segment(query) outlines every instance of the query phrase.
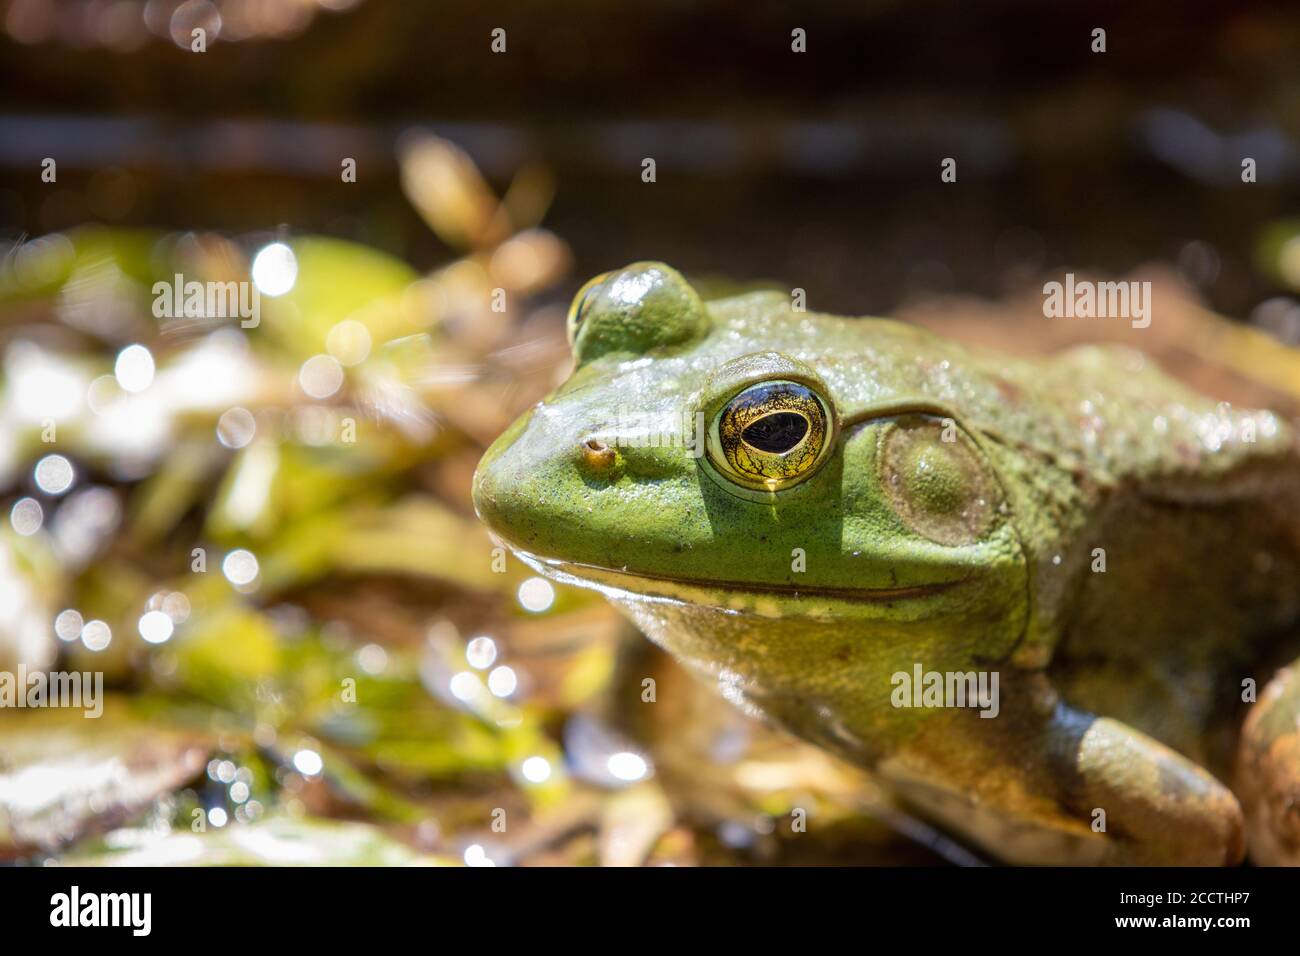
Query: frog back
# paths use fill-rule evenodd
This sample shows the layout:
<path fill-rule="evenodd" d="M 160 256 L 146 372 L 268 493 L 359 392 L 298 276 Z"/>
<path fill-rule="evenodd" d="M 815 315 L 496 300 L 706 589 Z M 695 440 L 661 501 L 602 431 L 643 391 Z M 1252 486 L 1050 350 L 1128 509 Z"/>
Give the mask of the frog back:
<path fill-rule="evenodd" d="M 1030 624 L 1016 655 L 1020 664 L 1051 669 L 1055 683 L 1075 705 L 1128 721 L 1158 738 L 1216 764 L 1212 737 L 1239 706 L 1243 678 L 1264 682 L 1267 662 L 1287 660 L 1300 650 L 1295 624 L 1300 617 L 1300 462 L 1294 425 L 1270 411 L 1233 408 L 1191 390 L 1163 373 L 1149 359 L 1129 349 L 1085 347 L 1036 363 L 1024 385 L 1039 406 L 1038 420 L 1027 426 L 1012 412 L 983 432 L 1007 482 L 1030 571 Z"/>

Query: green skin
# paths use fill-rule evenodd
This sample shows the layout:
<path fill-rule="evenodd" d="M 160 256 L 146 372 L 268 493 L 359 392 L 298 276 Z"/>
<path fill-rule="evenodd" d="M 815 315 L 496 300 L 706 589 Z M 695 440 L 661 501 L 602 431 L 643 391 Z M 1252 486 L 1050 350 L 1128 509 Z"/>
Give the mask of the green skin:
<path fill-rule="evenodd" d="M 1291 428 L 1272 413 L 1229 409 L 1170 380 L 1135 351 L 1088 347 L 1037 361 L 972 350 L 900 322 L 795 312 L 786 295 L 759 293 L 705 303 L 677 272 L 660 263 L 639 263 L 601 278 L 580 296 L 570 323 L 577 368 L 567 382 L 513 425 L 486 453 L 474 481 L 475 508 L 494 534 L 542 574 L 601 590 L 656 641 L 737 704 L 870 770 L 907 805 L 1001 860 L 1020 863 L 1226 864 L 1241 861 L 1247 846 L 1263 862 L 1292 862 L 1290 822 L 1268 813 L 1300 788 L 1286 778 L 1232 789 L 1247 678 L 1263 689 L 1276 668 L 1300 652 L 1292 627 L 1300 611 L 1300 460 Z M 721 412 L 740 390 L 765 381 L 800 382 L 822 398 L 829 413 L 824 452 L 799 481 L 773 490 L 747 487 L 729 472 L 716 443 Z M 979 706 L 899 706 L 899 675 L 910 675 L 925 672 L 998 676 L 997 716 L 981 716 Z M 1270 768 L 1292 766 L 1300 691 L 1294 682 L 1273 690 L 1274 721 L 1261 720 L 1253 751 Z M 692 424 L 698 412 L 711 435 L 702 456 Z"/>

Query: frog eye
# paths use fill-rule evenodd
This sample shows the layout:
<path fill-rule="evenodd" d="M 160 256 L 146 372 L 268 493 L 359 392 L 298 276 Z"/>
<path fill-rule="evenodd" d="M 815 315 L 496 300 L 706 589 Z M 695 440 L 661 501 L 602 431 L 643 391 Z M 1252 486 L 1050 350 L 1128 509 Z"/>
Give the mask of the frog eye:
<path fill-rule="evenodd" d="M 656 349 L 670 348 L 704 337 L 710 329 L 709 312 L 696 291 L 675 269 L 658 262 L 639 262 L 591 279 L 576 295 L 567 317 L 567 332 L 576 366 L 580 367 L 610 353 L 618 353 L 625 356 L 644 355 Z"/>
<path fill-rule="evenodd" d="M 718 414 L 710 431 L 709 456 L 716 469 L 731 481 L 751 489 L 774 491 L 790 486 L 809 476 L 824 457 L 830 446 L 829 435 L 832 419 L 827 402 L 806 385 L 792 381 L 778 380 L 750 386 L 731 398 Z"/>
<path fill-rule="evenodd" d="M 893 423 L 882 437 L 881 480 L 890 503 L 908 529 L 942 546 L 969 545 L 981 539 L 988 531 L 1002 502 L 1000 486 L 973 441 L 952 420 L 916 416 Z"/>
<path fill-rule="evenodd" d="M 567 335 L 570 346 L 574 346 L 579 328 L 587 316 L 594 300 L 597 287 L 603 283 L 611 273 L 607 272 L 593 278 L 583 285 L 575 297 L 570 307 L 566 322 Z"/>

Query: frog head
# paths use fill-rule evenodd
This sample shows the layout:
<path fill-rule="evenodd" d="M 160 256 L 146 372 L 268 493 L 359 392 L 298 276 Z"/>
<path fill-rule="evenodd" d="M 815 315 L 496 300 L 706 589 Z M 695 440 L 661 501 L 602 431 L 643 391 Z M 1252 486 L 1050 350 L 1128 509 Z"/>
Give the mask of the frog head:
<path fill-rule="evenodd" d="M 883 320 L 851 320 L 794 311 L 787 295 L 760 293 L 706 303 L 677 271 L 660 263 L 638 263 L 593 279 L 576 297 L 567 322 L 576 368 L 563 386 L 516 421 L 485 454 L 474 480 L 475 509 L 491 531 L 540 573 L 605 591 L 650 634 L 690 663 L 744 686 L 740 694 L 771 710 L 794 693 L 806 702 L 810 693 L 890 668 L 1004 658 L 1023 631 L 1026 608 L 1025 564 L 997 469 L 977 431 L 928 391 L 913 357 L 942 361 L 940 341 L 915 328 Z"/>

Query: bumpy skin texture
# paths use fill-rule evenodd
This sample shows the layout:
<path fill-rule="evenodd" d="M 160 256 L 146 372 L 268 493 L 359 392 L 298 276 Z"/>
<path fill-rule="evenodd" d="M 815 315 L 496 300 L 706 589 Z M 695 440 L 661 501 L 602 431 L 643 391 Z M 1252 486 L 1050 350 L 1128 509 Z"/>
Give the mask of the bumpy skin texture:
<path fill-rule="evenodd" d="M 574 375 L 493 444 L 475 477 L 475 506 L 491 530 L 543 573 L 602 590 L 653 639 L 739 704 L 870 769 L 908 804 L 1002 860 L 1024 863 L 1230 864 L 1246 851 L 1243 806 L 1231 788 L 1246 679 L 1261 686 L 1300 650 L 1300 462 L 1292 429 L 1270 412 L 1228 409 L 1179 385 L 1133 351 L 1087 347 L 1037 362 L 968 349 L 902 323 L 793 312 L 787 297 L 766 292 L 704 303 L 674 269 L 643 262 L 602 278 L 576 304 Z M 733 396 L 766 380 L 799 382 L 823 397 L 833 417 L 818 464 L 793 484 L 756 491 L 731 481 L 719 454 L 698 455 L 697 421 L 709 432 Z M 1297 793 L 1294 728 L 1275 718 L 1243 744 L 1236 789 L 1250 794 L 1251 840 L 1264 862 L 1288 862 L 1285 795 Z M 998 674 L 998 715 L 984 718 L 974 707 L 895 707 L 894 678 L 924 672 Z M 1299 695 L 1292 682 L 1275 695 L 1293 710 Z"/>

